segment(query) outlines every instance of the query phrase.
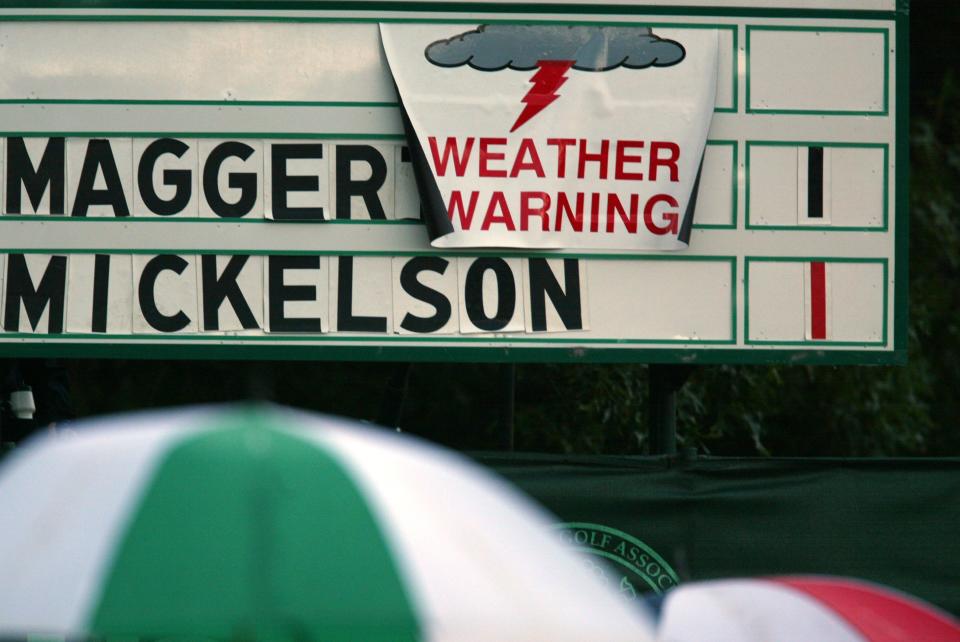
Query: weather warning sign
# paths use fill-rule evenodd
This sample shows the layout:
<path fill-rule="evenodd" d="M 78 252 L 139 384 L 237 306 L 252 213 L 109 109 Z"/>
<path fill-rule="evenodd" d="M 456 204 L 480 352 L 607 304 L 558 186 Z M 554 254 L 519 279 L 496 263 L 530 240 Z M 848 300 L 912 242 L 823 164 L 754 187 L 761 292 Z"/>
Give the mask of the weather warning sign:
<path fill-rule="evenodd" d="M 687 247 L 692 226 L 697 184 L 716 93 L 718 35 L 715 30 L 684 30 L 682 39 L 647 27 L 526 25 L 381 24 L 380 29 L 387 58 L 399 94 L 418 187 L 432 244 L 437 247 L 601 248 L 636 250 L 679 250 Z"/>

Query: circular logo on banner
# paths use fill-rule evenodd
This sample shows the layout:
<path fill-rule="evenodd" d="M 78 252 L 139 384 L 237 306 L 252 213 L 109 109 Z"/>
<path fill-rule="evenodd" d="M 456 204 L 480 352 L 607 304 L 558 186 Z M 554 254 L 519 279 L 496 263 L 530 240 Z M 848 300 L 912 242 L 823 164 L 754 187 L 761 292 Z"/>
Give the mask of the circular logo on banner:
<path fill-rule="evenodd" d="M 659 594 L 677 585 L 679 581 L 677 574 L 661 556 L 640 540 L 622 531 L 603 525 L 591 523 L 574 522 L 558 524 L 557 528 L 563 541 L 588 554 L 586 559 L 592 571 L 613 587 L 631 599 L 652 591 Z M 606 563 L 599 563 L 592 558 L 602 558 Z"/>

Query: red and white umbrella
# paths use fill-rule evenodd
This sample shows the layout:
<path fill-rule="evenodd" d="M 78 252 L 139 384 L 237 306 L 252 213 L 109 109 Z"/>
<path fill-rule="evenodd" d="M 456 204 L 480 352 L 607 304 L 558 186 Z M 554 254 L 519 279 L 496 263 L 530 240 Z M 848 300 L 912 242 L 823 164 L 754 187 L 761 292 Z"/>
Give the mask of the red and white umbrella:
<path fill-rule="evenodd" d="M 664 642 L 960 642 L 960 623 L 951 616 L 918 599 L 885 587 L 852 579 L 829 577 L 773 577 L 760 579 L 737 579 L 697 582 L 680 586 L 666 595 L 661 603 L 657 640 Z"/>

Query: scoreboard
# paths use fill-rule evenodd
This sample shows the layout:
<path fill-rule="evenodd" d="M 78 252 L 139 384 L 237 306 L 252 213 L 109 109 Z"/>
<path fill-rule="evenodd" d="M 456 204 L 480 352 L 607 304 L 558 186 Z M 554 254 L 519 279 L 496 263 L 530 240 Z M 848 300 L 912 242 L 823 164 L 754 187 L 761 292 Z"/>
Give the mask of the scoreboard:
<path fill-rule="evenodd" d="M 625 361 L 675 363 L 903 363 L 907 327 L 908 3 L 892 0 L 727 0 L 581 3 L 199 2 L 38 3 L 28 9 L 0 8 L 4 64 L 0 76 L 0 355 L 15 356 L 571 361 Z M 432 245 L 423 224 L 402 109 L 384 52 L 381 26 L 411 23 L 449 27 L 450 34 L 488 24 L 637 26 L 679 43 L 706 29 L 717 34 L 716 94 L 699 176 L 689 246 L 677 251 L 629 251 L 599 247 L 454 249 Z M 622 170 L 671 172 L 665 151 Z M 672 223 L 647 212 L 642 201 L 634 225 L 656 231 Z M 619 150 L 626 137 L 610 142 L 611 165 L 640 158 L 636 149 Z M 628 221 L 623 204 L 615 221 L 598 214 L 597 229 Z M 529 89 L 530 75 L 513 71 L 520 98 Z M 506 172 L 523 159 L 500 160 Z"/>

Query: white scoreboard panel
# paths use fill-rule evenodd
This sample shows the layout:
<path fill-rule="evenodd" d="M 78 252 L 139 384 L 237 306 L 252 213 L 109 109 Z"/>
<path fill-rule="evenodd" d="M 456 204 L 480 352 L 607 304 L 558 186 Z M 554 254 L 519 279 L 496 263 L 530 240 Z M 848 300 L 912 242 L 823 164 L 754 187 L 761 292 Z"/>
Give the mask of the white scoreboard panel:
<path fill-rule="evenodd" d="M 106 1 L 95 4 L 52 2 L 0 10 L 0 177 L 0 354 L 127 357 L 798 363 L 899 363 L 905 359 L 907 317 L 908 3 L 898 0 L 700 0 L 590 3 L 436 2 L 316 2 L 158 2 Z M 691 30 L 716 29 L 719 35 L 718 87 L 689 250 L 668 253 L 438 251 L 431 248 L 422 223 L 396 95 L 380 44 L 379 22 L 441 21 L 456 29 L 497 22 L 638 25 L 679 40 Z"/>

